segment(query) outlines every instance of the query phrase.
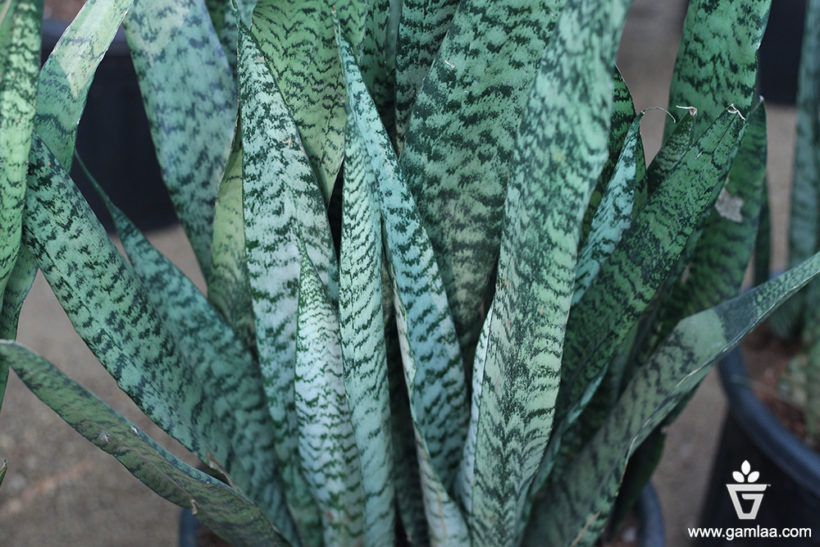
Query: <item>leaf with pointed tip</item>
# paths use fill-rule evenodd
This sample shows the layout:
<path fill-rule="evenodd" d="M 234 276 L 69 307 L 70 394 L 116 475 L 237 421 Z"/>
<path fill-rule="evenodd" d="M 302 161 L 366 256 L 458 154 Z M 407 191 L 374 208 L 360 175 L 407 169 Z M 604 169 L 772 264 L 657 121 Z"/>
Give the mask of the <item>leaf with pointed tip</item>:
<path fill-rule="evenodd" d="M 653 194 L 667 178 L 681 159 L 694 143 L 694 118 L 697 114 L 692 110 L 688 110 L 675 124 L 669 135 L 647 169 L 646 177 L 649 196 Z"/>
<path fill-rule="evenodd" d="M 297 319 L 296 360 L 294 378 L 295 408 L 298 424 L 298 444 L 301 467 L 321 514 L 324 545 L 351 545 L 362 541 L 365 532 L 363 514 L 365 493 L 362 487 L 362 472 L 345 388 L 339 320 L 325 290 L 324 285 L 303 250 L 301 254 L 301 271 L 299 281 L 299 305 Z"/>
<path fill-rule="evenodd" d="M 251 33 L 258 42 L 260 50 L 296 126 L 303 146 L 317 179 L 326 204 L 329 200 L 343 157 L 345 113 L 344 102 L 344 84 L 335 45 L 330 4 L 321 0 L 289 0 L 285 1 L 259 0 L 254 11 Z M 363 6 L 366 2 L 354 2 Z"/>
<path fill-rule="evenodd" d="M 750 110 L 754 101 L 757 75 L 757 53 L 767 24 L 771 0 L 693 0 L 689 4 L 670 89 L 669 107 L 684 106 L 694 106 L 700 114 L 694 118 L 694 133 L 697 137 L 708 127 L 711 120 L 715 118 L 731 104 L 744 113 Z M 672 130 L 672 125 L 668 123 L 666 127 L 667 136 Z"/>
<path fill-rule="evenodd" d="M 417 94 L 437 54 L 458 5 L 458 0 L 404 0 L 401 5 L 400 19 L 396 57 L 396 125 L 398 142 L 403 142 L 411 112 Z"/>
<path fill-rule="evenodd" d="M 666 181 L 653 195 L 626 232 L 580 301 L 573 307 L 568 322 L 561 372 L 561 389 L 559 393 L 557 425 L 539 469 L 533 492 L 539 489 L 551 471 L 564 436 L 591 398 L 606 372 L 609 363 L 665 281 L 698 224 L 703 212 L 714 202 L 734 156 L 745 125 L 735 111 L 726 111 L 686 154 Z M 568 440 L 580 447 L 579 434 Z"/>
<path fill-rule="evenodd" d="M 401 166 L 431 242 L 450 305 L 462 352 L 468 364 L 483 323 L 482 301 L 489 290 L 498 255 L 503 223 L 503 210 L 515 139 L 528 91 L 564 0 L 539 0 L 523 6 L 516 0 L 463 0 L 459 7 L 413 106 L 401 158 Z"/>
<path fill-rule="evenodd" d="M 590 202 L 585 214 L 582 226 L 582 240 L 586 245 L 586 239 L 590 231 L 592 222 L 602 198 L 613 176 L 622 153 L 626 146 L 627 135 L 635 119 L 635 109 L 630 92 L 617 66 L 615 66 L 612 73 L 614 91 L 610 121 L 610 130 L 608 148 L 609 156 L 602 169 L 590 198 Z M 640 158 L 636 159 L 635 163 L 644 162 L 642 142 L 639 148 Z M 639 134 L 636 141 L 641 142 Z"/>
<path fill-rule="evenodd" d="M 295 518 L 303 544 L 312 545 L 321 542 L 319 513 L 299 465 L 297 425 L 293 389 L 297 323 L 300 247 L 304 244 L 308 255 L 335 305 L 338 294 L 338 270 L 323 200 L 317 182 L 301 144 L 299 134 L 256 40 L 245 26 L 241 26 L 239 57 L 242 149 L 243 211 L 245 226 L 245 250 L 250 283 L 258 354 L 269 411 L 273 419 L 275 446 L 289 507 Z"/>
<path fill-rule="evenodd" d="M 239 488 L 257 502 L 287 538 L 294 540 L 297 536 L 285 506 L 281 480 L 271 462 L 275 460 L 274 442 L 271 418 L 267 411 L 258 368 L 251 353 L 198 288 L 148 241 L 121 211 L 97 188 L 110 212 L 123 246 L 152 306 L 162 320 L 163 326 L 173 338 L 183 358 L 202 380 L 202 387 L 224 431 L 228 434 L 232 454 L 248 472 L 249 483 L 235 481 Z M 232 469 L 232 461 L 221 462 L 230 475 Z"/>
<path fill-rule="evenodd" d="M 365 499 L 364 515 L 365 545 L 384 545 L 392 543 L 395 538 L 395 488 L 392 481 L 394 466 L 391 437 L 391 419 L 382 302 L 382 238 L 377 179 L 365 154 L 361 138 L 349 118 L 346 126 L 342 233 L 340 257 L 340 285 L 339 312 L 344 362 L 344 382 L 353 418 L 352 422 L 359 454 Z"/>
<path fill-rule="evenodd" d="M 643 116 L 639 115 L 632 123 L 629 129 L 611 179 L 607 184 L 597 209 L 591 221 L 589 234 L 578 254 L 572 303 L 576 305 L 611 253 L 632 221 L 635 196 L 638 185 L 638 176 L 637 162 L 642 160 L 643 156 L 639 152 L 642 147 L 639 137 L 640 123 Z"/>
<path fill-rule="evenodd" d="M 215 208 L 214 219 L 211 267 L 207 281 L 208 289 L 208 297 L 247 347 L 251 348 L 255 347 L 255 340 L 251 293 L 245 254 L 245 238 L 242 193 L 242 158 L 241 133 L 237 132 L 232 150 L 223 179 L 220 185 Z"/>
<path fill-rule="evenodd" d="M 182 507 L 191 507 L 200 521 L 210 529 L 235 545 L 289 545 L 253 503 L 231 487 L 186 464 L 146 435 L 125 418 L 84 388 L 66 376 L 50 363 L 21 346 L 8 342 L 0 342 L 0 359 L 12 367 L 29 389 L 78 432 L 101 449 L 115 457 L 133 475 L 162 497 Z M 0 470 L 0 482 L 5 469 Z"/>
<path fill-rule="evenodd" d="M 0 19 L 3 31 L 0 44 L 4 53 L 0 58 L 0 202 L 2 206 L 0 210 L 0 309 L 3 304 L 3 294 L 16 262 L 21 244 L 22 217 L 25 199 L 26 178 L 29 152 L 34 124 L 41 45 L 42 0 L 26 1 L 10 0 L 4 7 L 5 11 Z M 0 370 L 0 404 L 3 397 L 4 374 Z"/>
<path fill-rule="evenodd" d="M 454 483 L 469 418 L 463 365 L 447 299 L 430 242 L 424 229 L 414 200 L 407 187 L 404 175 L 364 83 L 349 46 L 339 33 L 337 39 L 347 86 L 350 114 L 373 172 L 378 174 L 378 189 L 384 226 L 388 259 L 394 285 L 397 309 L 402 309 L 405 316 L 408 350 L 415 356 L 412 371 L 407 374 L 411 405 L 414 419 L 423 442 L 430 451 L 427 455 L 430 461 L 421 465 L 430 465 L 448 492 Z"/>
<path fill-rule="evenodd" d="M 236 88 L 229 64 L 210 19 L 203 0 L 136 0 L 123 23 L 149 121 L 157 157 L 164 181 L 181 223 L 191 243 L 203 274 L 207 277 L 210 267 L 214 206 L 219 184 L 227 162 L 237 113 Z"/>
<path fill-rule="evenodd" d="M 575 279 L 576 258 L 583 217 L 596 182 L 608 156 L 609 127 L 613 95 L 611 69 L 629 1 L 625 0 L 607 5 L 570 1 L 560 14 L 526 102 L 516 140 L 504 212 L 505 224 L 502 236 L 496 287 L 480 401 L 470 519 L 472 541 L 481 544 L 514 545 L 521 534 L 519 523 L 526 504 L 527 493 L 543 455 L 551 430 L 560 378 L 562 349 Z"/>
<path fill-rule="evenodd" d="M 154 311 L 134 271 L 119 253 L 58 160 L 35 135 L 32 144 L 22 240 L 32 253 L 60 303 L 80 335 L 129 397 L 158 425 L 206 462 L 216 460 L 227 465 L 230 453 L 230 444 L 202 387 L 203 381 L 181 356 L 173 338 L 163 327 L 161 320 Z M 231 472 L 237 483 L 242 483 L 244 471 L 238 464 Z"/>
<path fill-rule="evenodd" d="M 724 356 L 779 305 L 820 271 L 820 253 L 779 277 L 724 303 L 682 320 L 630 382 L 606 422 L 575 460 L 567 473 L 554 477 L 530 520 L 526 545 L 593 545 L 603 528 L 616 495 L 627 460 L 641 443 L 679 402 L 702 380 L 714 362 Z"/>

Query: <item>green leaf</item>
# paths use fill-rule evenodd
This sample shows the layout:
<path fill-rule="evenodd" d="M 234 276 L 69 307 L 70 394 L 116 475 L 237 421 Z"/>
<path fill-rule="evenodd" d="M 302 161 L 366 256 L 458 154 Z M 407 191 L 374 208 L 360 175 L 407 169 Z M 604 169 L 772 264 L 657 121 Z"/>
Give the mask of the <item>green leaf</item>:
<path fill-rule="evenodd" d="M 149 121 L 157 157 L 164 181 L 181 223 L 190 241 L 203 273 L 207 278 L 210 267 L 214 206 L 219 184 L 227 163 L 237 112 L 235 83 L 226 57 L 202 0 L 135 0 L 124 22 L 124 26 Z"/>
<path fill-rule="evenodd" d="M 285 1 L 259 0 L 254 11 L 251 33 L 258 42 L 261 53 L 276 83 L 285 105 L 297 128 L 299 137 L 321 188 L 325 203 L 329 202 L 333 188 L 343 157 L 345 113 L 344 106 L 344 84 L 335 45 L 330 4 L 321 0 L 289 0 Z"/>
<path fill-rule="evenodd" d="M 460 509 L 451 496 L 468 421 L 462 360 L 446 297 L 430 243 L 421 224 L 418 211 L 406 185 L 405 179 L 375 106 L 367 91 L 349 46 L 336 26 L 339 51 L 346 80 L 351 119 L 360 138 L 372 171 L 378 174 L 378 186 L 395 307 L 411 413 L 414 423 L 425 508 L 432 544 L 448 542 L 463 544 L 469 541 L 469 534 Z"/>
<path fill-rule="evenodd" d="M 403 142 L 411 112 L 418 92 L 437 54 L 458 5 L 458 0 L 404 0 L 401 5 L 398 40 L 396 55 L 396 113 L 397 141 Z"/>
<path fill-rule="evenodd" d="M 468 420 L 462 360 L 444 289 L 431 246 L 420 220 L 418 210 L 405 182 L 404 175 L 378 116 L 375 106 L 365 87 L 349 46 L 339 34 L 339 50 L 346 79 L 351 118 L 362 141 L 366 159 L 374 173 L 378 173 L 378 186 L 389 265 L 394 283 L 395 304 L 405 322 L 409 348 L 402 348 L 403 352 L 414 354 L 415 363 L 404 362 L 413 414 L 424 441 L 430 448 L 431 465 L 448 490 L 454 481 Z"/>
<path fill-rule="evenodd" d="M 468 366 L 483 322 L 482 301 L 491 289 L 492 276 L 497 261 L 502 230 L 504 204 L 515 139 L 529 89 L 535 76 L 537 66 L 565 0 L 540 0 L 522 5 L 516 0 L 465 0 L 460 3 L 449 30 L 417 96 L 409 122 L 400 163 L 418 208 L 423 226 L 430 238 L 452 312 L 462 352 Z"/>
<path fill-rule="evenodd" d="M 257 0 L 241 0 L 237 1 L 229 0 L 204 0 L 207 9 L 213 26 L 221 44 L 231 70 L 232 74 L 236 75 L 239 28 L 239 21 L 246 25 L 251 24 L 253 10 Z"/>
<path fill-rule="evenodd" d="M 679 120 L 675 122 L 674 129 L 670 129 L 669 135 L 647 169 L 646 177 L 649 195 L 652 195 L 669 176 L 677 164 L 691 147 L 694 141 L 694 119 L 697 114 L 696 108 L 689 109 L 683 108 L 688 112 L 681 115 Z"/>
<path fill-rule="evenodd" d="M 251 291 L 245 255 L 245 238 L 243 208 L 241 131 L 237 132 L 223 179 L 220 185 L 215 208 L 214 219 L 211 267 L 207 283 L 208 287 L 208 297 L 247 347 L 255 348 L 255 339 Z"/>
<path fill-rule="evenodd" d="M 37 265 L 29 250 L 25 246 L 21 246 L 17 258 L 6 285 L 0 317 L 0 339 L 16 339 L 20 311 L 34 281 L 37 270 Z"/>
<path fill-rule="evenodd" d="M 694 232 L 702 215 L 715 200 L 736 152 L 745 124 L 735 110 L 727 110 L 685 155 L 664 183 L 653 195 L 626 232 L 584 295 L 573 308 L 568 323 L 561 372 L 561 389 L 559 393 L 557 425 L 540 466 L 533 490 L 538 490 L 551 470 L 563 437 L 589 401 L 603 378 L 608 365 L 665 281 Z M 580 447 L 580 433 L 566 441 Z"/>
<path fill-rule="evenodd" d="M 352 413 L 352 422 L 360 459 L 364 493 L 365 545 L 389 545 L 395 538 L 395 488 L 392 480 L 394 469 L 391 437 L 390 408 L 382 302 L 382 239 L 377 180 L 363 149 L 362 139 L 348 119 L 345 143 L 345 182 L 343 188 L 343 214 L 340 259 L 340 286 L 339 311 L 344 362 L 344 383 Z"/>
<path fill-rule="evenodd" d="M 371 0 L 366 17 L 364 38 L 360 47 L 359 57 L 362 77 L 375 103 L 389 134 L 393 137 L 395 132 L 396 65 L 398 30 L 403 0 Z"/>
<path fill-rule="evenodd" d="M 781 276 L 736 298 L 687 318 L 680 323 L 630 382 L 603 426 L 575 460 L 567 473 L 555 477 L 531 520 L 527 535 L 528 545 L 593 545 L 603 528 L 616 495 L 627 461 L 641 443 L 665 417 L 702 380 L 713 364 L 739 343 L 741 339 L 764 320 L 778 306 L 820 271 L 820 253 Z"/>
<path fill-rule="evenodd" d="M 4 53 L 0 58 L 0 202 L 2 206 L 0 210 L 0 309 L 3 304 L 3 294 L 15 264 L 20 248 L 28 159 L 34 123 L 41 46 L 42 0 L 28 1 L 8 0 L 1 9 L 0 24 L 3 32 L 0 44 Z M 0 404 L 4 391 L 0 388 Z M 0 377 L 6 376 L 0 371 Z"/>
<path fill-rule="evenodd" d="M 753 285 L 757 285 L 763 283 L 769 279 L 771 275 L 771 235 L 772 229 L 769 202 L 768 184 L 764 183 L 762 186 L 761 207 L 753 259 Z M 779 307 L 778 311 L 782 311 L 786 306 Z M 775 313 L 773 317 L 779 314 Z"/>
<path fill-rule="evenodd" d="M 297 426 L 293 389 L 296 342 L 299 274 L 301 261 L 300 246 L 305 245 L 307 253 L 334 304 L 338 294 L 338 270 L 323 201 L 310 164 L 301 146 L 299 134 L 256 40 L 244 26 L 240 28 L 239 58 L 243 177 L 243 211 L 245 222 L 246 258 L 250 282 L 258 353 L 269 410 L 273 419 L 275 445 L 289 506 L 298 526 L 302 542 L 310 546 L 320 542 L 320 515 L 299 466 Z"/>
<path fill-rule="evenodd" d="M 153 421 L 206 462 L 217 462 L 229 467 L 229 442 L 202 387 L 204 381 L 182 358 L 171 335 L 166 331 L 147 298 L 135 273 L 107 237 L 104 230 L 60 163 L 36 135 L 32 143 L 22 242 L 29 248 L 63 308 L 77 331 L 124 391 Z M 231 474 L 237 483 L 243 484 L 245 471 L 236 465 Z"/>
<path fill-rule="evenodd" d="M 257 365 L 251 353 L 197 287 L 152 245 L 98 187 L 98 191 L 103 198 L 114 221 L 119 236 L 150 303 L 161 319 L 164 327 L 174 340 L 185 362 L 202 381 L 202 388 L 230 442 L 231 453 L 248 473 L 248 482 L 235 481 L 238 487 L 260 505 L 274 524 L 293 542 L 296 536 L 292 521 L 286 510 L 280 477 L 271 462 L 275 460 L 273 428 L 266 406 Z M 228 474 L 232 472 L 232 461 L 221 462 Z"/>
<path fill-rule="evenodd" d="M 470 520 L 472 541 L 481 544 L 511 545 L 517 543 L 528 490 L 538 468 L 551 431 L 560 377 L 562 348 L 575 278 L 576 257 L 583 217 L 596 182 L 608 156 L 609 127 L 613 96 L 611 69 L 629 1 L 624 1 L 608 6 L 572 1 L 562 10 L 530 91 L 517 135 L 504 213 L 505 224 L 502 236 L 498 272 L 479 407 Z"/>
<path fill-rule="evenodd" d="M 630 92 L 617 66 L 615 66 L 612 75 L 614 91 L 612 105 L 608 150 L 609 156 L 602 169 L 590 198 L 590 202 L 584 217 L 583 224 L 582 241 L 586 242 L 591 227 L 593 216 L 596 212 L 607 187 L 611 180 L 626 144 L 625 139 L 635 119 L 635 109 Z M 644 162 L 643 153 L 643 145 L 638 146 L 640 157 L 635 163 Z M 639 134 L 636 141 L 641 142 Z"/>
<path fill-rule="evenodd" d="M 638 161 L 643 161 L 642 146 L 639 136 L 640 126 L 643 115 L 639 115 L 630 125 L 617 162 L 613 169 L 611 180 L 607 182 L 604 192 L 590 224 L 590 231 L 578 255 L 576 268 L 575 285 L 572 302 L 577 303 L 580 299 L 631 223 L 636 192 L 638 185 Z"/>
<path fill-rule="evenodd" d="M 301 254 L 301 272 L 299 280 L 299 300 L 295 371 L 294 378 L 295 408 L 298 421 L 298 438 L 301 466 L 320 511 L 324 545 L 350 545 L 362 541 L 365 532 L 363 514 L 365 493 L 362 487 L 362 472 L 343 378 L 342 349 L 338 316 L 326 293 L 324 285 L 303 250 Z"/>
<path fill-rule="evenodd" d="M 0 467 L 0 485 L 2 485 L 3 480 L 5 477 L 7 469 L 7 462 L 4 458 L 2 461 L 2 465 Z M 8 367 L 6 363 L 3 363 L 3 368 L 4 366 L 7 372 L 8 368 Z"/>
<path fill-rule="evenodd" d="M 0 359 L 12 367 L 28 388 L 71 426 L 87 439 L 122 463 L 133 475 L 162 497 L 178 505 L 191 508 L 199 521 L 234 545 L 289 545 L 257 508 L 243 495 L 227 485 L 191 467 L 163 448 L 117 412 L 81 386 L 63 374 L 52 364 L 19 345 L 0 341 Z M 0 481 L 5 471 L 5 465 L 0 473 Z"/>
<path fill-rule="evenodd" d="M 820 118 L 820 61 L 820 38 L 815 31 L 820 20 L 820 2 L 813 0 L 807 3 L 805 26 L 808 31 L 804 33 L 798 82 L 797 113 L 797 130 L 789 223 L 788 262 L 792 267 L 820 249 Z M 782 307 L 773 319 L 778 331 L 785 335 L 799 327 L 804 313 L 811 313 L 808 309 L 805 291 Z"/>
<path fill-rule="evenodd" d="M 757 54 L 768 19 L 771 0 L 693 0 L 689 4 L 670 89 L 669 108 L 694 106 L 700 114 L 694 120 L 694 135 L 699 135 L 708 127 L 709 123 L 731 104 L 744 114 L 750 110 L 754 101 L 757 72 Z M 672 125 L 667 124 L 667 136 L 671 131 Z"/>

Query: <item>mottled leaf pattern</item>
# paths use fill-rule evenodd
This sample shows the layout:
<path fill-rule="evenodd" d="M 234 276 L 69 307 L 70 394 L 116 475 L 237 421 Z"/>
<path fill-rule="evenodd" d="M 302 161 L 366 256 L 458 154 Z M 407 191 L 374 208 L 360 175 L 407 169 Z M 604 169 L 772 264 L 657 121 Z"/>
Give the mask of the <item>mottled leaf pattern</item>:
<path fill-rule="evenodd" d="M 281 481 L 272 462 L 275 458 L 273 430 L 261 385 L 261 380 L 257 365 L 248 349 L 194 284 L 155 248 L 148 241 L 120 210 L 103 195 L 127 254 L 145 289 L 148 299 L 177 345 L 183 358 L 201 380 L 207 398 L 230 441 L 231 457 L 235 457 L 248 472 L 250 482 L 246 484 L 235 481 L 242 491 L 257 502 L 287 538 L 293 539 L 297 536 L 285 506 Z M 230 475 L 233 461 L 220 462 Z"/>
<path fill-rule="evenodd" d="M 736 298 L 687 318 L 680 323 L 630 382 L 603 426 L 576 459 L 567 473 L 559 477 L 540 502 L 527 533 L 527 545 L 593 545 L 602 531 L 616 494 L 628 458 L 642 442 L 676 405 L 683 398 L 698 384 L 710 369 L 710 365 L 727 353 L 749 332 L 758 325 L 781 303 L 820 271 L 820 253 L 774 280 L 753 289 Z"/>
<path fill-rule="evenodd" d="M 771 0 L 693 0 L 689 4 L 670 90 L 669 107 L 694 106 L 699 113 L 694 119 L 694 135 L 700 135 L 725 108 L 732 104 L 745 114 L 753 105 L 757 71 L 757 54 L 767 22 Z M 667 134 L 672 131 L 672 125 L 667 123 Z"/>
<path fill-rule="evenodd" d="M 245 255 L 245 238 L 242 193 L 242 157 L 241 134 L 237 133 L 233 147 L 217 197 L 214 216 L 211 268 L 208 279 L 208 297 L 241 339 L 249 347 L 255 347 L 255 340 L 251 292 Z"/>
<path fill-rule="evenodd" d="M 294 377 L 295 408 L 298 425 L 298 444 L 301 466 L 321 515 L 322 531 L 325 545 L 354 545 L 360 543 L 364 534 L 362 512 L 364 492 L 362 488 L 362 474 L 343 377 L 342 350 L 338 316 L 326 293 L 323 283 L 303 250 L 300 269 L 295 372 Z"/>
<path fill-rule="evenodd" d="M 377 180 L 364 150 L 362 140 L 350 119 L 346 127 L 342 237 L 340 257 L 340 283 L 339 312 L 344 362 L 344 382 L 353 418 L 353 427 L 359 454 L 365 499 L 364 517 L 365 544 L 375 546 L 389 544 L 395 537 L 394 515 L 395 491 L 393 480 L 394 467 L 391 437 L 391 424 L 382 300 L 382 239 Z"/>
<path fill-rule="evenodd" d="M 194 510 L 199 521 L 225 539 L 238 546 L 271 545 L 289 545 L 253 503 L 231 487 L 186 464 L 146 435 L 113 409 L 62 373 L 50 363 L 17 344 L 2 341 L 0 345 L 0 359 L 11 366 L 26 385 L 64 420 L 95 445 L 113 456 L 137 478 L 162 497 L 178 505 Z M 0 471 L 0 483 L 5 470 L 5 464 Z"/>
<path fill-rule="evenodd" d="M 462 351 L 469 362 L 484 319 L 481 304 L 489 289 L 499 250 L 504 204 L 515 140 L 527 93 L 564 0 L 541 0 L 524 4 L 513 0 L 463 0 L 460 4 L 428 75 L 419 91 L 413 108 L 401 157 L 401 165 L 432 245 L 450 304 Z"/>
<path fill-rule="evenodd" d="M 368 94 L 348 44 L 338 35 L 339 49 L 347 85 L 351 118 L 360 136 L 372 170 L 379 174 L 378 185 L 389 264 L 394 285 L 396 314 L 412 417 L 415 425 L 424 498 L 431 541 L 435 544 L 468 541 L 468 533 L 460 509 L 451 496 L 468 421 L 463 366 L 447 300 L 430 243 L 389 140 L 381 124 L 375 105 Z"/>
<path fill-rule="evenodd" d="M 162 326 L 131 267 L 118 252 L 57 159 L 36 136 L 32 145 L 22 242 L 32 251 L 45 277 L 77 331 L 121 387 L 151 419 L 204 461 L 216 461 L 227 466 L 230 452 L 229 443 L 202 388 L 202 380 L 183 360 L 172 337 Z M 248 480 L 238 464 L 232 471 L 232 477 L 238 484 Z"/>
<path fill-rule="evenodd" d="M 575 284 L 572 302 L 576 305 L 615 247 L 624 232 L 631 225 L 637 182 L 637 162 L 642 161 L 643 155 L 638 151 L 643 149 L 639 139 L 641 116 L 633 121 L 629 129 L 611 179 L 608 183 L 590 224 L 590 233 L 578 254 Z"/>
<path fill-rule="evenodd" d="M 412 108 L 421 85 L 428 72 L 437 53 L 458 5 L 458 0 L 404 0 L 401 5 L 398 40 L 396 55 L 396 119 L 397 139 L 399 143 L 403 142 Z"/>
<path fill-rule="evenodd" d="M 694 117 L 698 115 L 695 110 L 685 109 L 685 112 L 677 111 L 678 117 L 674 127 L 647 169 L 646 176 L 649 196 L 655 192 L 664 180 L 665 181 L 680 160 L 691 146 L 694 138 Z"/>
<path fill-rule="evenodd" d="M 559 383 L 564 334 L 575 280 L 576 253 L 581 233 L 581 223 L 594 185 L 607 158 L 610 115 L 613 97 L 611 69 L 629 1 L 616 2 L 607 9 L 598 4 L 570 1 L 561 13 L 529 95 L 518 132 L 506 200 L 498 272 L 480 402 L 470 520 L 472 541 L 479 544 L 510 545 L 517 543 L 520 518 L 526 507 L 528 490 L 540 462 L 550 434 Z"/>
<path fill-rule="evenodd" d="M 330 199 L 333 186 L 343 158 L 345 113 L 344 106 L 344 84 L 334 41 L 331 6 L 322 0 L 259 0 L 254 12 L 251 31 L 259 46 L 284 101 L 296 125 L 303 147 L 317 178 L 326 202 Z"/>
<path fill-rule="evenodd" d="M 3 54 L 0 58 L 0 202 L 2 206 L 0 210 L 0 309 L 3 304 L 3 294 L 17 259 L 20 247 L 28 159 L 35 114 L 41 43 L 40 33 L 42 18 L 42 0 L 10 0 L 0 21 L 4 34 L 2 45 Z M 0 382 L 4 383 L 5 373 L 0 369 Z M 3 390 L 0 385 L 0 402 L 2 402 Z"/>
<path fill-rule="evenodd" d="M 298 443 L 293 384 L 296 344 L 300 247 L 304 245 L 309 258 L 327 289 L 332 302 L 336 301 L 338 293 L 338 271 L 323 201 L 298 133 L 258 44 L 244 25 L 240 30 L 239 58 L 243 178 L 243 211 L 245 222 L 246 257 L 251 289 L 257 346 L 264 387 L 273 421 L 275 445 L 289 506 L 299 527 L 302 542 L 310 546 L 320 541 L 319 514 L 298 463 Z"/>
<path fill-rule="evenodd" d="M 230 150 L 236 117 L 236 87 L 227 58 L 218 39 L 203 0 L 135 0 L 124 22 L 125 30 L 139 82 L 163 179 L 180 220 L 191 243 L 203 273 L 207 278 L 210 268 L 214 204 Z"/>

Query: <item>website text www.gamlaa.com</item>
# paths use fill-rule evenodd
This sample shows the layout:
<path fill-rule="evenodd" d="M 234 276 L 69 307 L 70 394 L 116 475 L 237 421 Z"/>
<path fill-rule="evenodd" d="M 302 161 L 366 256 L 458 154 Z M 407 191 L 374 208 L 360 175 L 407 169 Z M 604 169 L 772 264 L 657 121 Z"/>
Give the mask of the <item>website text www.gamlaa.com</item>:
<path fill-rule="evenodd" d="M 735 539 L 758 538 L 785 539 L 808 539 L 812 537 L 812 529 L 807 527 L 801 528 L 769 528 L 758 525 L 754 527 L 720 528 L 688 528 L 688 533 L 690 538 L 709 538 L 724 539 L 728 541 L 734 541 Z"/>

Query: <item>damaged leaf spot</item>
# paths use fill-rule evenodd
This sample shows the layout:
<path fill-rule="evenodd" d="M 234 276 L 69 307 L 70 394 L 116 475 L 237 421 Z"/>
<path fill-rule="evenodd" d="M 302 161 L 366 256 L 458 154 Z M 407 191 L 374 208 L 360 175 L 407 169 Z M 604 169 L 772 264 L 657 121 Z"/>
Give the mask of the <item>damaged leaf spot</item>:
<path fill-rule="evenodd" d="M 743 220 L 741 211 L 744 201 L 742 198 L 733 196 L 723 187 L 715 205 L 715 207 L 719 214 L 723 217 L 734 222 L 741 223 Z"/>

